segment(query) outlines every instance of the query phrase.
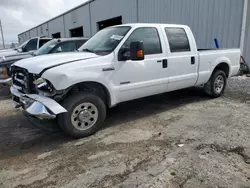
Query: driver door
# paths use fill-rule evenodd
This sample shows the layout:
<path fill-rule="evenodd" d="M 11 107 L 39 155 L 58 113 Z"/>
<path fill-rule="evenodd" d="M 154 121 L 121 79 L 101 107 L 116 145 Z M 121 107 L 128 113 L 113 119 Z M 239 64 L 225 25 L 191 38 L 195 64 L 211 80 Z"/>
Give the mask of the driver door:
<path fill-rule="evenodd" d="M 141 61 L 133 61 L 129 60 L 125 61 L 119 61 L 115 63 L 115 69 L 114 74 L 112 80 L 117 89 L 116 94 L 118 102 L 121 102 L 152 95 L 165 92 L 167 91 L 168 76 L 167 75 L 167 66 L 163 64 L 164 60 L 167 55 L 166 53 L 165 45 L 161 44 L 160 36 L 157 28 L 153 27 L 146 27 L 144 28 L 139 28 L 135 29 L 121 48 L 129 48 L 131 42 L 138 41 L 142 41 L 144 45 L 144 49 L 145 59 Z"/>

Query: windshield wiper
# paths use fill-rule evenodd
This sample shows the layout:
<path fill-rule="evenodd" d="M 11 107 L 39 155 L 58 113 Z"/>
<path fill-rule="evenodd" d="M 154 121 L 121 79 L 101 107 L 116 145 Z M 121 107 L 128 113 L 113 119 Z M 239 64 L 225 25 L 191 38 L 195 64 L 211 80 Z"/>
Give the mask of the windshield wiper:
<path fill-rule="evenodd" d="M 89 53 L 94 53 L 96 52 L 87 48 L 86 49 L 82 49 L 82 51 L 91 52 Z"/>

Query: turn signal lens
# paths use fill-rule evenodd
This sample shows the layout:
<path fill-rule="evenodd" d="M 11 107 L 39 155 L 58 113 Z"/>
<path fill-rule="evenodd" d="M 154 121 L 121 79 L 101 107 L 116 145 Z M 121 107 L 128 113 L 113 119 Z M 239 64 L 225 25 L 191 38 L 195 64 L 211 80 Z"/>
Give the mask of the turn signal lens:
<path fill-rule="evenodd" d="M 8 74 L 7 73 L 7 68 L 5 67 L 0 67 L 0 79 L 5 79 L 9 78 Z"/>
<path fill-rule="evenodd" d="M 138 58 L 139 57 L 143 57 L 144 53 L 143 50 L 138 50 L 137 53 Z"/>

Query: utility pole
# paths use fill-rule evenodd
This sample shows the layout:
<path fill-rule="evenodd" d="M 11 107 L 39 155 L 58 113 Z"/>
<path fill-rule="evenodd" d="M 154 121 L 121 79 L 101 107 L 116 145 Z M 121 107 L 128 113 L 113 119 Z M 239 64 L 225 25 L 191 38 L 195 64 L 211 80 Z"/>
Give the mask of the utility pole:
<path fill-rule="evenodd" d="M 3 44 L 3 48 L 5 48 L 4 36 L 2 26 L 1 19 L 0 22 L 0 27 L 2 39 Z"/>

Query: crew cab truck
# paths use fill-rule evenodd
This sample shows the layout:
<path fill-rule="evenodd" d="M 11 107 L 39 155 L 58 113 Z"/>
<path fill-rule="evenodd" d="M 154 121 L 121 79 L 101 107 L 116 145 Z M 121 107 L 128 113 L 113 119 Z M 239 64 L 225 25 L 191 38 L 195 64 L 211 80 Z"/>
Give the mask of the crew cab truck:
<path fill-rule="evenodd" d="M 206 93 L 212 97 L 218 97 L 222 95 L 225 89 L 228 78 L 237 74 L 240 66 L 240 57 L 241 53 L 239 49 L 217 50 L 197 50 L 196 43 L 190 27 L 183 25 L 155 24 L 125 24 L 104 29 L 100 31 L 81 47 L 77 53 L 58 54 L 36 57 L 19 61 L 12 66 L 13 84 L 11 88 L 13 99 L 17 104 L 16 108 L 21 108 L 23 112 L 29 116 L 41 119 L 56 119 L 62 129 L 69 135 L 77 138 L 84 137 L 94 134 L 97 130 L 101 128 L 105 119 L 107 107 L 113 107 L 119 103 L 148 96 L 195 86 L 203 85 Z"/>

